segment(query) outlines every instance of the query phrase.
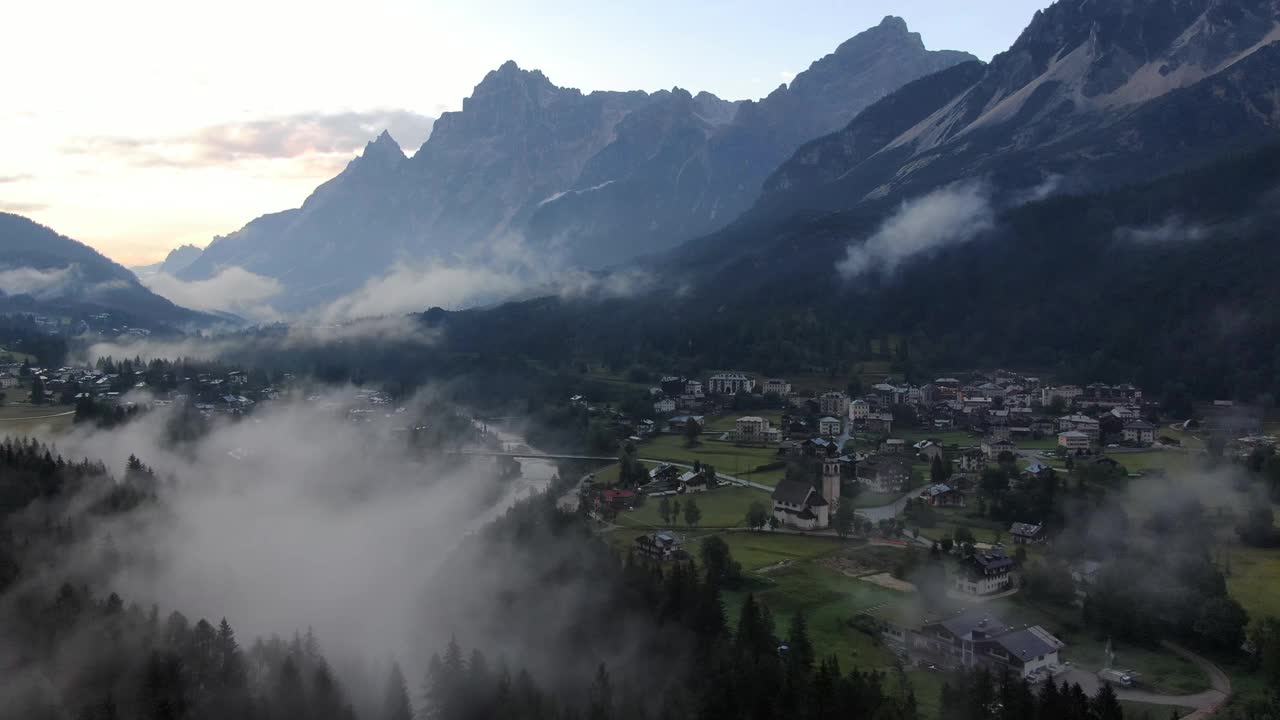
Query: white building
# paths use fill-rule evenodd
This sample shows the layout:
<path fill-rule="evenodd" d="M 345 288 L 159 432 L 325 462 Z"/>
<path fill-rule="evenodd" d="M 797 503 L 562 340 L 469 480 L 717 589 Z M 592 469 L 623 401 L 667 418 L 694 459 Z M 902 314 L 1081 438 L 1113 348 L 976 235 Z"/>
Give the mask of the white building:
<path fill-rule="evenodd" d="M 720 373 L 712 376 L 708 382 L 708 390 L 711 394 L 730 395 L 740 392 L 750 393 L 754 388 L 756 381 L 742 373 L 730 372 L 732 373 Z"/>
<path fill-rule="evenodd" d="M 661 414 L 674 412 L 676 408 L 676 403 L 673 399 L 665 398 L 654 403 L 653 407 L 655 412 Z"/>
<path fill-rule="evenodd" d="M 955 589 L 964 594 L 978 596 L 985 596 L 999 593 L 1012 588 L 1011 572 L 1015 566 L 1015 561 L 998 549 L 984 552 L 976 551 L 962 561 L 960 570 L 955 580 Z"/>
<path fill-rule="evenodd" d="M 851 421 L 856 424 L 861 424 L 867 419 L 871 412 L 870 404 L 860 398 L 852 401 L 849 405 L 848 416 Z"/>
<path fill-rule="evenodd" d="M 822 414 L 832 416 L 844 416 L 849 413 L 850 402 L 849 398 L 845 393 L 837 391 L 830 391 L 819 396 L 819 410 Z"/>
<path fill-rule="evenodd" d="M 842 424 L 841 420 L 835 417 L 824 417 L 819 420 L 819 434 L 826 436 L 839 436 L 842 432 Z"/>
<path fill-rule="evenodd" d="M 1086 450 L 1090 448 L 1091 444 L 1091 439 L 1087 434 L 1079 431 L 1073 430 L 1069 431 L 1058 433 L 1058 446 L 1068 450 Z"/>
<path fill-rule="evenodd" d="M 775 394 L 781 397 L 786 397 L 790 395 L 792 390 L 791 384 L 784 379 L 776 378 L 770 378 L 765 381 L 762 388 L 763 394 Z"/>
<path fill-rule="evenodd" d="M 772 428 L 768 419 L 755 416 L 744 416 L 735 421 L 734 440 L 741 442 L 778 442 L 782 439 L 780 429 Z"/>
<path fill-rule="evenodd" d="M 1140 420 L 1124 423 L 1123 430 L 1123 439 L 1126 441 L 1146 445 L 1152 445 L 1155 441 L 1156 427 L 1150 423 Z"/>

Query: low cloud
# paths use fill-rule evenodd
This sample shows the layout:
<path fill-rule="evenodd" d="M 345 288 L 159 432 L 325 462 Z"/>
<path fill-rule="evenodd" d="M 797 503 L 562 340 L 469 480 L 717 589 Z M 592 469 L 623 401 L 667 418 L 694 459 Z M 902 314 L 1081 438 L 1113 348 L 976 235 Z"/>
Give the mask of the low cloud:
<path fill-rule="evenodd" d="M 275 279 L 253 273 L 238 267 L 233 266 L 222 269 L 210 279 L 187 282 L 166 273 L 158 273 L 144 278 L 144 284 L 154 292 L 181 306 L 196 310 L 229 312 L 257 322 L 268 322 L 280 319 L 280 314 L 265 303 L 282 292 L 282 285 Z"/>
<path fill-rule="evenodd" d="M 524 289 L 527 283 L 515 273 L 501 271 L 478 265 L 462 265 L 454 266 L 435 263 L 420 268 L 399 263 L 388 274 L 368 281 L 361 289 L 334 302 L 319 314 L 325 321 L 343 321 L 364 317 L 393 315 L 422 311 L 431 307 L 461 308 L 499 301 Z"/>
<path fill-rule="evenodd" d="M 248 160 L 301 160 L 329 167 L 328 157 L 336 156 L 348 159 L 383 130 L 387 130 L 400 144 L 411 152 L 421 145 L 430 134 L 435 119 L 402 109 L 380 109 L 371 111 L 331 113 L 309 112 L 280 117 L 222 123 L 205 127 L 186 135 L 158 138 L 99 136 L 80 138 L 65 146 L 63 151 L 73 154 L 114 155 L 136 166 L 189 168 L 226 165 Z"/>
<path fill-rule="evenodd" d="M 0 175 L 0 184 L 6 184 L 22 182 L 33 179 L 34 175 L 27 173 L 14 174 Z"/>
<path fill-rule="evenodd" d="M 10 295 L 26 294 L 41 300 L 65 295 L 78 282 L 79 270 L 78 266 L 73 265 L 65 268 L 50 270 L 43 270 L 27 267 L 0 269 L 0 292 Z"/>
<path fill-rule="evenodd" d="M 1210 236 L 1210 230 L 1202 225 L 1188 222 L 1179 216 L 1170 216 L 1158 224 L 1136 227 L 1123 227 L 1115 231 L 1116 238 L 1122 241 L 1145 245 L 1178 244 L 1203 240 Z"/>
<path fill-rule="evenodd" d="M 45 203 L 36 202 L 8 201 L 0 200 L 0 211 L 20 214 L 38 212 L 46 209 L 50 206 Z"/>
<path fill-rule="evenodd" d="M 903 262 L 913 257 L 946 247 L 965 243 L 994 227 L 994 212 L 985 187 L 979 183 L 965 183 L 948 186 L 904 203 L 898 211 L 884 222 L 876 233 L 862 243 L 849 243 L 845 258 L 837 263 L 836 270 L 848 280 L 866 273 L 880 271 L 891 273 Z"/>

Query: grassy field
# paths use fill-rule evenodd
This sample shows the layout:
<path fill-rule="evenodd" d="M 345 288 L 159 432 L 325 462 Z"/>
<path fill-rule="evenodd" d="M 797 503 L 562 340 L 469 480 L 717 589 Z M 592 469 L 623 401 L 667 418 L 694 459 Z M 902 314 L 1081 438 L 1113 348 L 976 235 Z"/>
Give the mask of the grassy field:
<path fill-rule="evenodd" d="M 835 654 L 843 668 L 883 668 L 892 664 L 895 658 L 886 650 L 878 637 L 862 632 L 851 625 L 850 621 L 864 610 L 888 603 L 901 602 L 904 595 L 839 573 L 812 560 L 800 560 L 758 576 L 767 587 L 755 590 L 756 596 L 774 612 L 779 633 L 784 635 L 794 612 L 805 612 L 816 653 L 820 656 Z M 735 618 L 743 595 L 737 592 L 726 597 L 728 617 Z M 777 537 L 768 537 L 766 542 L 776 541 Z"/>
<path fill-rule="evenodd" d="M 26 404 L 6 404 L 0 407 L 0 435 L 32 435 L 57 434 L 66 430 L 72 425 L 74 408 L 70 406 L 52 405 L 34 406 Z"/>
<path fill-rule="evenodd" d="M 640 444 L 636 453 L 643 458 L 691 464 L 696 460 L 714 466 L 718 471 L 728 475 L 745 476 L 754 469 L 777 461 L 777 452 L 775 448 L 740 446 L 727 442 L 705 439 L 697 446 L 690 448 L 684 447 L 685 439 L 678 435 L 661 435 Z M 749 478 L 755 481 L 765 482 L 754 477 Z"/>
<path fill-rule="evenodd" d="M 1108 456 L 1120 463 L 1132 474 L 1137 474 L 1150 470 L 1163 470 L 1169 472 L 1176 472 L 1194 468 L 1197 463 L 1198 456 L 1175 451 L 1150 450 L 1137 452 L 1113 453 Z"/>
<path fill-rule="evenodd" d="M 831 555 L 846 547 L 838 539 L 821 536 L 809 536 L 762 531 L 758 532 L 729 532 L 719 534 L 730 547 L 733 556 L 746 570 L 751 571 L 789 561 L 810 560 Z"/>
<path fill-rule="evenodd" d="M 648 498 L 642 507 L 618 514 L 617 524 L 646 528 L 669 527 L 686 528 L 683 516 L 683 509 L 691 499 L 695 501 L 702 515 L 699 526 L 707 528 L 745 527 L 745 516 L 752 502 L 759 502 L 769 509 L 771 503 L 768 494 L 756 489 L 738 486 L 722 486 L 705 492 L 692 495 L 670 496 L 672 503 L 679 502 L 682 508 L 680 518 L 671 523 L 664 523 L 659 514 L 661 498 Z"/>
<path fill-rule="evenodd" d="M 7 363 L 21 363 L 25 361 L 33 364 L 37 362 L 37 358 L 33 355 L 13 350 L 0 346 L 0 362 Z"/>
<path fill-rule="evenodd" d="M 1227 580 L 1228 591 L 1248 612 L 1251 618 L 1270 616 L 1280 617 L 1280 572 L 1280 549 L 1267 549 L 1246 547 L 1233 542 L 1229 548 L 1231 572 Z"/>

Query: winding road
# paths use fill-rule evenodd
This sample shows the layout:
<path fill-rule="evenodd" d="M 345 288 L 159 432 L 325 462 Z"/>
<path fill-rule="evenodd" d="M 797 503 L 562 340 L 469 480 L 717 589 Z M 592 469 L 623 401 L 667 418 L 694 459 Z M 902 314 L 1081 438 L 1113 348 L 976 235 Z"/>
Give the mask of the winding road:
<path fill-rule="evenodd" d="M 1212 716 L 1231 695 L 1232 689 L 1230 680 L 1222 670 L 1204 657 L 1173 643 L 1163 642 L 1164 647 L 1170 651 L 1186 658 L 1198 666 L 1209 679 L 1211 688 L 1198 693 L 1183 695 L 1170 695 L 1139 689 L 1115 688 L 1116 696 L 1122 700 L 1158 705 L 1190 707 L 1195 711 L 1185 716 L 1183 720 L 1191 719 L 1198 720 Z M 1096 674 L 1080 669 L 1074 669 L 1062 676 L 1067 682 L 1079 684 L 1090 695 L 1095 695 L 1101 684 Z"/>

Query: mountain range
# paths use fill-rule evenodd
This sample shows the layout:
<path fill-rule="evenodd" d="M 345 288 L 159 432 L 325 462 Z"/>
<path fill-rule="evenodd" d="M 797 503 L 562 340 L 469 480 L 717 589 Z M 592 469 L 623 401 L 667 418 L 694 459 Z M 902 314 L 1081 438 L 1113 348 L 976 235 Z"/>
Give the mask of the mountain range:
<path fill-rule="evenodd" d="M 533 254 L 558 266 L 598 268 L 624 261 L 638 254 L 663 250 L 729 223 L 756 200 L 763 180 L 802 143 L 844 126 L 858 112 L 910 81 L 974 58 L 966 53 L 928 50 L 901 18 L 889 17 L 876 27 L 860 33 L 765 98 L 754 102 L 734 102 L 677 88 L 659 92 L 586 92 L 554 85 L 544 74 L 509 62 L 486 75 L 459 111 L 442 115 L 425 144 L 411 158 L 384 132 L 336 177 L 320 186 L 299 208 L 259 217 L 238 231 L 218 238 L 178 276 L 188 280 L 206 279 L 231 266 L 279 280 L 285 292 L 277 301 L 287 311 L 312 307 L 353 291 L 400 263 L 481 262 L 492 265 Z"/>
<path fill-rule="evenodd" d="M 144 287 L 132 272 L 108 259 L 93 249 L 21 216 L 0 212 L 0 312 L 46 313 L 71 316 L 108 313 L 116 326 L 134 324 L 150 327 L 158 324 L 174 326 L 211 321 L 211 317 L 178 306 Z"/>

